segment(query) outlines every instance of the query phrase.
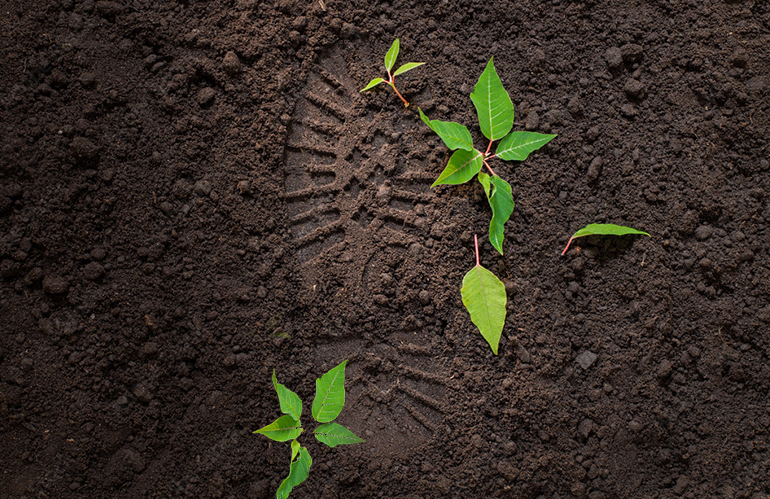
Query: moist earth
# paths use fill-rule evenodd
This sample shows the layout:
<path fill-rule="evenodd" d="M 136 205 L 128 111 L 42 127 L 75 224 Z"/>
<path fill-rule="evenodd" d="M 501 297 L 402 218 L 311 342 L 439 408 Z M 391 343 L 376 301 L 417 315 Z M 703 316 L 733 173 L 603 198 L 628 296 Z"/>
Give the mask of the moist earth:
<path fill-rule="evenodd" d="M 367 442 L 329 449 L 303 434 L 313 460 L 309 480 L 294 490 L 295 497 L 512 498 L 766 498 L 770 493 L 770 163 L 770 7 L 763 1 L 648 0 L 479 2 L 203 1 L 3 0 L 2 7 L 0 198 L 0 497 L 16 498 L 148 497 L 269 498 L 289 471 L 290 446 L 251 433 L 280 415 L 271 373 L 310 404 L 316 377 L 348 358 L 346 406 L 339 420 Z M 491 213 L 480 185 L 429 187 L 447 162 L 448 150 L 415 114 L 418 105 L 433 119 L 463 122 L 483 144 L 469 93 L 491 56 L 516 108 L 515 128 L 559 135 L 523 163 L 495 161 L 492 168 L 512 185 L 516 208 L 506 228 L 504 257 L 482 242 L 481 263 L 505 281 L 509 310 L 498 356 L 494 356 L 461 305 L 461 277 L 474 265 L 473 235 L 485 241 Z M 405 109 L 388 87 L 361 94 L 358 89 L 383 73 L 382 58 L 396 37 L 401 39 L 401 61 L 428 62 L 396 80 L 412 107 Z M 559 256 L 571 233 L 589 223 L 616 223 L 650 232 L 651 238 L 587 238 Z"/>

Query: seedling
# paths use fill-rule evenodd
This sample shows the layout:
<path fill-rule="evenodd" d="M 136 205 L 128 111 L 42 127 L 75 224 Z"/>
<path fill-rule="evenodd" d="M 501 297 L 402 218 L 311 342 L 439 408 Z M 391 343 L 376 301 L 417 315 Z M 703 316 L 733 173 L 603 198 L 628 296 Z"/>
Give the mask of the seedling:
<path fill-rule="evenodd" d="M 404 64 L 391 74 L 391 71 L 398 55 L 400 44 L 398 39 L 396 39 L 386 54 L 384 61 L 386 70 L 388 75 L 388 79 L 378 78 L 373 79 L 361 92 L 368 91 L 382 83 L 388 83 L 407 108 L 409 103 L 401 94 L 395 86 L 394 78 L 399 75 L 425 64 L 423 61 L 418 63 L 412 62 Z"/>
<path fill-rule="evenodd" d="M 648 233 L 628 227 L 611 224 L 590 224 L 585 227 L 577 231 L 569 240 L 561 254 L 562 256 L 566 253 L 574 239 L 587 236 L 596 235 L 607 235 L 620 236 L 632 234 L 644 235 L 650 237 Z"/>
<path fill-rule="evenodd" d="M 278 395 L 282 416 L 272 423 L 254 432 L 262 434 L 273 440 L 282 442 L 291 440 L 290 474 L 280 485 L 276 493 L 277 499 L 286 499 L 292 489 L 307 479 L 312 461 L 307 449 L 301 446 L 297 439 L 304 430 L 301 425 L 300 418 L 303 410 L 302 403 L 298 395 L 278 382 L 274 371 L 272 377 L 272 381 Z M 316 390 L 311 412 L 313 419 L 322 424 L 314 430 L 314 435 L 317 440 L 332 448 L 339 445 L 365 442 L 343 426 L 333 422 L 342 411 L 345 401 L 344 381 L 346 360 L 316 380 Z"/>
<path fill-rule="evenodd" d="M 471 317 L 472 322 L 476 325 L 482 335 L 489 344 L 494 354 L 498 355 L 498 345 L 505 322 L 507 297 L 504 285 L 493 273 L 480 265 L 478 238 L 474 234 L 474 239 L 476 259 L 476 266 L 465 275 L 461 291 L 462 300 Z"/>
<path fill-rule="evenodd" d="M 503 252 L 504 223 L 510 218 L 514 208 L 511 186 L 493 171 L 488 161 L 496 157 L 506 161 L 524 161 L 530 153 L 542 147 L 557 136 L 523 131 L 512 131 L 515 108 L 496 71 L 491 58 L 470 96 L 476 109 L 482 134 L 490 141 L 484 153 L 474 148 L 470 131 L 462 124 L 437 120 L 431 120 L 419 109 L 421 119 L 439 136 L 450 150 L 455 150 L 446 167 L 432 186 L 461 184 L 469 181 L 478 174 L 478 179 L 484 189 L 493 214 L 489 230 L 489 240 L 501 255 Z M 495 153 L 492 153 L 492 144 L 499 139 Z M 485 166 L 490 174 L 480 172 Z"/>

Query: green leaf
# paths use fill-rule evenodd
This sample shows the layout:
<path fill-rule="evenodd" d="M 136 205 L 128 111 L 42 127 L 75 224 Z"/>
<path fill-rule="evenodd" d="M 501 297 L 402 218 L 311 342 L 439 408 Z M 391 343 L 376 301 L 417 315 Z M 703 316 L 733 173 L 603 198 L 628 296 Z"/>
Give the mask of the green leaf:
<path fill-rule="evenodd" d="M 399 39 L 396 39 L 390 48 L 387 52 L 385 58 L 385 67 L 389 75 L 398 55 L 399 49 Z"/>
<path fill-rule="evenodd" d="M 549 135 L 532 132 L 517 131 L 509 134 L 504 137 L 497 146 L 496 155 L 504 160 L 509 160 L 524 161 L 530 153 L 540 148 L 558 135 Z"/>
<path fill-rule="evenodd" d="M 450 150 L 460 149 L 469 151 L 473 151 L 473 144 L 471 135 L 468 129 L 464 126 L 458 123 L 452 122 L 446 122 L 438 120 L 431 120 L 418 108 L 421 119 L 427 125 L 438 135 Z"/>
<path fill-rule="evenodd" d="M 512 196 L 512 190 L 509 184 L 498 176 L 490 176 L 483 172 L 479 172 L 479 181 L 484 187 L 493 215 L 490 222 L 489 237 L 491 243 L 502 256 L 503 248 L 504 225 L 509 220 L 514 208 L 514 202 Z"/>
<path fill-rule="evenodd" d="M 508 134 L 512 128 L 514 119 L 514 107 L 509 95 L 505 90 L 493 64 L 493 57 L 489 62 L 474 88 L 471 98 L 477 110 L 480 127 L 484 136 L 490 140 L 499 140 Z"/>
<path fill-rule="evenodd" d="M 367 91 L 384 82 L 386 81 L 382 78 L 375 78 L 365 87 L 359 92 L 362 92 Z"/>
<path fill-rule="evenodd" d="M 605 235 L 619 236 L 635 234 L 638 235 L 644 235 L 650 237 L 648 233 L 628 227 L 611 224 L 590 224 L 579 230 L 571 237 L 562 253 L 563 256 L 568 249 L 572 241 L 577 238 L 594 235 L 607 236 Z"/>
<path fill-rule="evenodd" d="M 320 426 L 314 431 L 314 435 L 317 440 L 333 448 L 338 445 L 345 444 L 352 444 L 365 442 L 346 428 L 336 423 L 327 423 Z"/>
<path fill-rule="evenodd" d="M 445 169 L 431 187 L 438 185 L 455 185 L 464 183 L 472 179 L 474 175 L 480 171 L 483 165 L 483 154 L 476 150 L 469 151 L 460 149 L 454 152 L 449 161 Z"/>
<path fill-rule="evenodd" d="M 290 416 L 300 422 L 302 410 L 302 403 L 298 395 L 281 384 L 277 380 L 276 374 L 274 369 L 272 377 L 273 384 L 279 397 L 281 412 Z"/>
<path fill-rule="evenodd" d="M 393 74 L 393 78 L 394 77 L 407 72 L 411 70 L 424 64 L 426 63 L 422 62 L 417 63 L 411 62 L 412 63 L 407 63 L 398 68 Z"/>
<path fill-rule="evenodd" d="M 295 439 L 301 434 L 302 430 L 300 423 L 289 415 L 285 415 L 280 417 L 275 421 L 273 423 L 253 432 L 262 434 L 275 441 L 280 441 L 282 442 Z"/>
<path fill-rule="evenodd" d="M 292 451 L 291 461 L 294 461 L 295 458 L 299 452 L 301 447 L 298 441 L 296 439 L 291 442 L 291 453 Z"/>
<path fill-rule="evenodd" d="M 490 271 L 478 264 L 464 276 L 461 292 L 463 304 L 470 314 L 472 321 L 489 344 L 494 354 L 497 355 L 499 342 L 506 316 L 506 292 L 503 283 Z"/>
<path fill-rule="evenodd" d="M 312 464 L 312 460 L 306 448 L 302 446 L 297 459 L 293 459 L 290 465 L 290 474 L 280 485 L 276 493 L 277 499 L 284 499 L 288 497 L 293 488 L 305 481 L 309 475 L 309 470 Z"/>
<path fill-rule="evenodd" d="M 316 392 L 312 407 L 312 415 L 315 420 L 322 423 L 331 422 L 337 417 L 343 408 L 345 400 L 344 381 L 346 360 L 326 373 L 320 378 L 316 380 Z"/>

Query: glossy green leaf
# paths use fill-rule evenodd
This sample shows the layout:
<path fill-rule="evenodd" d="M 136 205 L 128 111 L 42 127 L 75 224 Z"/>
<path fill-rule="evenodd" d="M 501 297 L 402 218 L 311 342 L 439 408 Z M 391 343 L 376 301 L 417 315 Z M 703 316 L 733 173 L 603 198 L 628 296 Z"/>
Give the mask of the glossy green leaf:
<path fill-rule="evenodd" d="M 483 172 L 479 172 L 478 178 L 484 189 L 493 213 L 489 229 L 489 238 L 491 243 L 502 256 L 503 252 L 504 226 L 509 219 L 514 209 L 514 202 L 512 196 L 512 190 L 509 184 L 498 176 L 490 176 Z"/>
<path fill-rule="evenodd" d="M 577 238 L 582 237 L 596 235 L 604 236 L 609 235 L 615 236 L 632 235 L 632 234 L 650 236 L 648 233 L 628 227 L 611 224 L 590 224 L 579 230 L 571 237 L 562 253 L 563 256 L 568 249 L 572 241 Z"/>
<path fill-rule="evenodd" d="M 300 450 L 301 446 L 297 440 L 296 439 L 291 442 L 291 453 L 292 451 L 291 461 L 294 461 L 295 457 L 296 457 Z"/>
<path fill-rule="evenodd" d="M 390 75 L 390 72 L 395 63 L 396 59 L 398 55 L 400 43 L 399 44 L 399 39 L 396 39 L 390 48 L 387 52 L 385 58 L 385 68 Z"/>
<path fill-rule="evenodd" d="M 470 270 L 464 277 L 461 292 L 463 304 L 470 314 L 471 319 L 490 346 L 494 354 L 497 355 L 499 342 L 503 327 L 505 322 L 507 297 L 504 285 L 492 272 L 477 264 L 477 266 Z"/>
<path fill-rule="evenodd" d="M 469 130 L 464 126 L 458 123 L 452 122 L 446 122 L 438 120 L 431 120 L 418 108 L 421 119 L 427 125 L 438 135 L 450 150 L 460 149 L 469 151 L 473 151 L 473 141 Z"/>
<path fill-rule="evenodd" d="M 438 185 L 455 185 L 464 183 L 472 179 L 481 169 L 483 165 L 483 154 L 476 150 L 469 151 L 460 149 L 454 152 L 449 161 L 445 169 L 431 187 Z"/>
<path fill-rule="evenodd" d="M 336 423 L 327 423 L 320 426 L 314 431 L 314 435 L 317 440 L 333 448 L 338 445 L 361 443 L 365 441 L 358 437 L 346 428 Z"/>
<path fill-rule="evenodd" d="M 502 138 L 497 147 L 496 155 L 504 160 L 524 161 L 530 153 L 540 148 L 558 135 L 551 135 L 541 134 L 533 132 L 517 131 L 509 134 Z"/>
<path fill-rule="evenodd" d="M 426 63 L 422 62 L 417 63 L 411 62 L 412 63 L 407 63 L 398 68 L 393 74 L 393 78 L 394 77 L 407 72 Z"/>
<path fill-rule="evenodd" d="M 365 87 L 359 92 L 362 92 L 367 91 L 384 82 L 386 81 L 382 78 L 375 78 Z"/>
<path fill-rule="evenodd" d="M 312 415 L 315 420 L 322 423 L 333 421 L 339 414 L 343 408 L 345 400 L 344 381 L 346 360 L 326 373 L 320 378 L 316 380 L 316 391 L 314 400 L 312 406 Z"/>
<path fill-rule="evenodd" d="M 514 107 L 509 95 L 505 90 L 493 64 L 493 57 L 489 62 L 474 88 L 471 98 L 477 110 L 480 127 L 484 136 L 490 140 L 498 140 L 507 135 L 512 129 L 514 118 Z"/>
<path fill-rule="evenodd" d="M 301 434 L 302 430 L 300 423 L 289 415 L 285 415 L 280 417 L 275 421 L 273 423 L 253 432 L 262 434 L 275 441 L 280 441 L 282 442 L 295 439 Z"/>
<path fill-rule="evenodd" d="M 280 485 L 276 493 L 277 499 L 286 499 L 289 495 L 293 488 L 305 481 L 309 475 L 309 470 L 312 464 L 312 460 L 306 448 L 302 447 L 299 452 L 299 456 L 291 462 L 289 475 Z"/>
<path fill-rule="evenodd" d="M 278 395 L 281 411 L 285 414 L 289 415 L 296 420 L 300 422 L 302 410 L 302 403 L 297 394 L 278 382 L 277 379 L 275 369 L 272 376 L 272 381 Z"/>

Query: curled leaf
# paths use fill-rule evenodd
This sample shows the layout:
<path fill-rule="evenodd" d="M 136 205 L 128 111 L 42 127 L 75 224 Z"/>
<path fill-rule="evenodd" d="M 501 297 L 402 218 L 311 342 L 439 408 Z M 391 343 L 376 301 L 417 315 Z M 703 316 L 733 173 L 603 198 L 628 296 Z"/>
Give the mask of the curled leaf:
<path fill-rule="evenodd" d="M 577 238 L 594 235 L 599 235 L 603 236 L 607 235 L 620 236 L 633 234 L 644 235 L 650 237 L 648 233 L 628 227 L 611 224 L 590 224 L 585 227 L 577 231 L 569 240 L 561 255 L 564 255 L 567 251 L 572 241 Z"/>
<path fill-rule="evenodd" d="M 483 172 L 479 172 L 478 178 L 484 189 L 493 213 L 489 229 L 489 238 L 491 243 L 500 254 L 503 255 L 504 225 L 509 219 L 514 209 L 514 202 L 512 196 L 512 190 L 510 184 L 498 176 L 491 176 Z"/>
<path fill-rule="evenodd" d="M 305 481 L 309 475 L 309 470 L 312 464 L 312 459 L 304 446 L 299 451 L 299 455 L 296 459 L 292 459 L 289 476 L 283 480 L 276 493 L 277 499 L 286 499 L 289 495 L 293 488 Z M 293 455 L 296 455 L 293 450 Z"/>

